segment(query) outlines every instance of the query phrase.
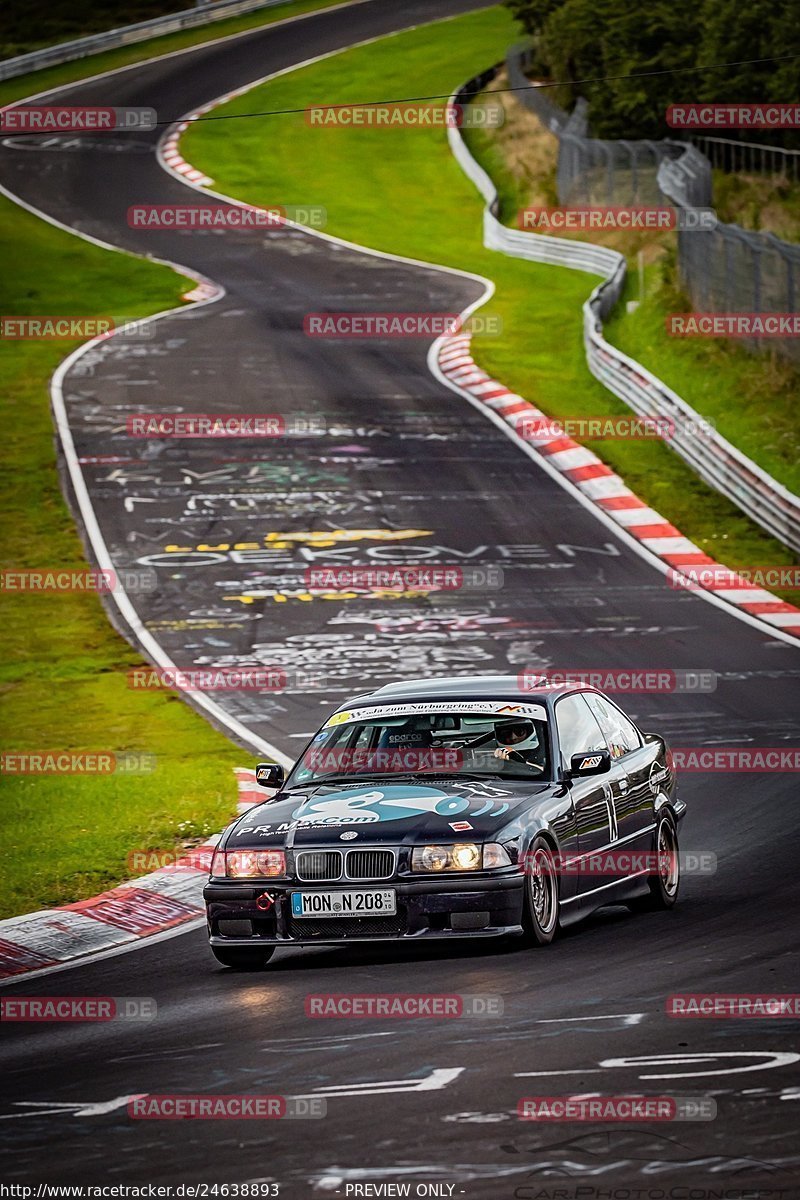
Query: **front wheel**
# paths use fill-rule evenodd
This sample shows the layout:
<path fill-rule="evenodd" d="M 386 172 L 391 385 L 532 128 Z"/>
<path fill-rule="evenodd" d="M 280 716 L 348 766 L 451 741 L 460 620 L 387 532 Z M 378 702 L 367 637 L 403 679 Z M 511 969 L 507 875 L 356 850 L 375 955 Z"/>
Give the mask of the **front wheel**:
<path fill-rule="evenodd" d="M 628 906 L 633 911 L 662 911 L 671 909 L 676 903 L 680 882 L 680 864 L 677 832 L 671 815 L 663 815 L 659 821 L 656 837 L 657 870 L 649 876 L 649 894 L 630 902 Z"/>
<path fill-rule="evenodd" d="M 526 856 L 526 873 L 524 912 L 524 926 L 530 942 L 540 946 L 551 944 L 559 926 L 559 887 L 553 852 L 549 844 L 541 837 L 537 836 L 531 844 Z"/>
<path fill-rule="evenodd" d="M 263 968 L 274 954 L 274 947 L 267 946 L 262 948 L 236 947 L 224 948 L 212 946 L 211 950 L 217 961 L 223 965 L 239 971 L 254 971 Z"/>

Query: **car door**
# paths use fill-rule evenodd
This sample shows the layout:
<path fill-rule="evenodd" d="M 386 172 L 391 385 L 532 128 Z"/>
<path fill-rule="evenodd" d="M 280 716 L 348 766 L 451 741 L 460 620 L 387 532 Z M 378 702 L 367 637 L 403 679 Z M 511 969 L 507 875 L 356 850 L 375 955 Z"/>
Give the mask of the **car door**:
<path fill-rule="evenodd" d="M 634 852 L 651 850 L 653 826 L 653 795 L 650 785 L 652 765 L 657 755 L 657 747 L 644 741 L 632 721 L 607 697 L 595 692 L 585 692 L 585 699 L 606 738 L 615 770 L 612 782 L 612 798 L 616 813 L 617 839 L 621 850 Z"/>
<path fill-rule="evenodd" d="M 569 782 L 575 817 L 579 860 L 574 869 L 578 876 L 577 899 L 591 892 L 612 887 L 617 880 L 613 872 L 598 871 L 598 859 L 592 857 L 596 852 L 609 849 L 618 839 L 615 791 L 619 793 L 624 772 L 612 757 L 611 769 L 602 775 L 575 777 Z M 609 748 L 604 734 L 582 693 L 574 693 L 560 698 L 555 705 L 555 716 L 562 770 L 568 770 L 573 755 Z"/>

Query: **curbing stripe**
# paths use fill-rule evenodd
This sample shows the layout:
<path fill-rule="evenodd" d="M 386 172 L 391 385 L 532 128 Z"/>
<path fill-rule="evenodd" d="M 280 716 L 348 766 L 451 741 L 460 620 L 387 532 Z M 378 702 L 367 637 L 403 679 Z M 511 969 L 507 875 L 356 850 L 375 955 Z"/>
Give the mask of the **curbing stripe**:
<path fill-rule="evenodd" d="M 713 567 L 712 578 L 700 584 L 688 579 L 686 586 L 691 590 L 712 592 L 719 599 L 788 633 L 800 636 L 800 608 L 785 602 L 732 571 L 703 552 L 660 514 L 635 495 L 619 477 L 591 451 L 568 438 L 552 433 L 555 423 L 533 405 L 487 376 L 479 384 L 471 383 L 470 369 L 477 373 L 480 369 L 469 356 L 463 353 L 464 338 L 441 340 L 438 356 L 439 371 L 462 391 L 467 392 L 513 427 L 518 426 L 521 418 L 540 420 L 551 431 L 540 436 L 535 433 L 524 439 L 534 450 L 579 488 L 583 495 L 608 517 L 677 572 L 682 567 Z"/>
<path fill-rule="evenodd" d="M 221 835 L 215 835 L 198 847 L 185 853 L 172 864 L 120 885 L 91 898 L 61 907 L 18 916 L 0 922 L 0 980 L 15 978 L 56 965 L 67 964 L 98 952 L 147 938 L 197 922 L 204 914 L 202 890 L 209 873 L 213 851 Z M 265 792 L 255 784 L 255 770 L 238 767 L 235 771 L 238 792 L 237 815 L 265 801 Z"/>

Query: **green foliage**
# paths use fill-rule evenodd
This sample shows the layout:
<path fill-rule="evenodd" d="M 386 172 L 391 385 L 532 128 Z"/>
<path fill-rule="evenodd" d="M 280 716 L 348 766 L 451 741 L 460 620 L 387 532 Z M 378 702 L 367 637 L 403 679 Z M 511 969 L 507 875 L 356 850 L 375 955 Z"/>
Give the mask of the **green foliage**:
<path fill-rule="evenodd" d="M 795 101 L 800 91 L 800 0 L 788 0 L 776 5 L 767 0 L 752 0 L 746 5 L 737 0 L 652 0 L 642 7 L 622 0 L 504 0 L 533 38 L 536 64 L 554 79 L 569 82 L 561 99 L 568 104 L 582 94 L 590 102 L 592 131 L 596 136 L 614 138 L 665 137 L 671 133 L 664 118 L 669 104 L 696 101 Z M 757 63 L 748 60 L 772 57 L 784 61 Z M 739 61 L 739 66 L 716 68 L 714 64 Z M 771 130 L 761 140 L 776 140 Z"/>

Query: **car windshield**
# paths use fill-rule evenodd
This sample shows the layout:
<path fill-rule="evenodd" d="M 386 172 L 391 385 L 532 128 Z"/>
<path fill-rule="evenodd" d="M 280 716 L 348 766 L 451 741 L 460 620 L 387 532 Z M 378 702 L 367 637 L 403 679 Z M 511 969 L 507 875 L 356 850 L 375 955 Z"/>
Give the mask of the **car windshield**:
<path fill-rule="evenodd" d="M 392 705 L 385 715 L 376 710 L 335 714 L 304 750 L 286 782 L 289 787 L 356 778 L 418 775 L 514 778 L 536 780 L 550 777 L 549 747 L 545 707 L 533 704 L 513 705 L 494 702 L 487 704 L 436 705 L 436 712 L 424 705 Z"/>

